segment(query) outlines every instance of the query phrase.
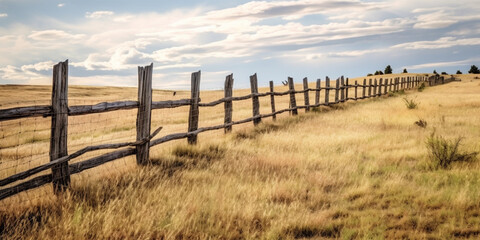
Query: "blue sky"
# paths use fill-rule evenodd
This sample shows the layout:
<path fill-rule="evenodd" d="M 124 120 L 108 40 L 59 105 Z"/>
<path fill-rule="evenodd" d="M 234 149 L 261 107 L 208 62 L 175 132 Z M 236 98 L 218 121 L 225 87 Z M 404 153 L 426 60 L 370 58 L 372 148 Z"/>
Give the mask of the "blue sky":
<path fill-rule="evenodd" d="M 341 75 L 357 77 L 383 69 L 390 64 L 395 72 L 401 72 L 405 67 L 410 72 L 445 72 L 454 73 L 457 69 L 466 73 L 472 64 L 480 65 L 480 5 L 477 0 L 439 1 L 398 0 L 380 1 L 341 0 L 255 1 L 191 1 L 144 1 L 118 0 L 98 1 L 0 0 L 0 84 L 50 84 L 52 67 L 57 62 L 70 59 L 69 84 L 89 85 L 136 86 L 138 66 L 154 64 L 153 84 L 155 88 L 178 89 L 189 89 L 190 73 L 202 69 L 202 89 L 221 89 L 226 75 L 233 73 L 236 88 L 249 88 L 248 76 L 257 72 L 260 86 L 267 86 L 268 81 L 273 80 L 278 84 L 289 76 L 299 82 L 304 77 L 308 77 L 311 81 L 328 76 L 335 78 Z"/>

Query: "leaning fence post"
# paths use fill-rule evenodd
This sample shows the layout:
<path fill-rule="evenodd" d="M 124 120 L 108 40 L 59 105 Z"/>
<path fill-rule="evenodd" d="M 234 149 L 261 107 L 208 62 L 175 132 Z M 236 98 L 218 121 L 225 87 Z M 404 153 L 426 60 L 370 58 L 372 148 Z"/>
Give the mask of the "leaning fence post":
<path fill-rule="evenodd" d="M 292 115 L 298 115 L 298 111 L 296 107 L 297 107 L 296 105 L 295 92 L 293 78 L 289 77 L 288 78 L 288 82 L 290 94 L 290 106 L 292 109 L 291 111 Z"/>
<path fill-rule="evenodd" d="M 224 91 L 224 98 L 228 98 L 232 97 L 233 89 L 233 74 L 231 74 L 226 77 Z M 227 100 L 229 101 L 225 101 L 224 106 L 225 113 L 224 124 L 228 124 L 232 122 L 232 100 Z M 224 128 L 224 133 L 227 133 L 232 131 L 232 126 L 228 126 Z"/>
<path fill-rule="evenodd" d="M 389 90 L 391 93 L 392 90 L 392 86 L 393 80 L 394 79 L 390 78 L 389 85 Z"/>
<path fill-rule="evenodd" d="M 309 80 L 305 77 L 303 80 L 303 87 L 305 92 L 304 93 L 304 102 L 306 107 L 305 111 L 307 112 L 311 110 L 310 109 L 309 104 L 310 106 L 309 98 L 308 81 Z"/>
<path fill-rule="evenodd" d="M 200 88 L 201 71 L 199 71 L 191 74 L 191 101 L 189 113 L 188 132 L 190 132 L 194 131 L 198 129 L 199 111 L 199 95 L 200 93 L 199 86 Z M 196 144 L 197 142 L 197 134 L 193 134 L 188 136 L 188 143 L 191 144 Z"/>
<path fill-rule="evenodd" d="M 137 133 L 136 138 L 137 141 L 143 140 L 149 137 L 150 133 L 151 125 L 152 96 L 152 80 L 153 62 L 150 66 L 138 67 L 138 100 L 139 104 L 137 113 L 136 126 Z M 144 143 L 136 146 L 136 158 L 137 164 L 141 165 L 145 165 L 149 163 L 149 140 Z"/>
<path fill-rule="evenodd" d="M 315 93 L 316 91 L 315 98 L 315 104 L 317 107 L 320 103 L 320 99 L 321 83 L 321 79 L 317 79 L 316 84 L 316 88 Z"/>
<path fill-rule="evenodd" d="M 326 80 L 325 85 L 326 85 L 325 92 L 325 104 L 328 105 L 329 105 L 329 101 L 330 89 L 330 80 L 328 76 L 326 76 Z"/>
<path fill-rule="evenodd" d="M 270 92 L 271 106 L 272 113 L 275 113 L 276 112 L 275 105 L 274 87 L 274 85 L 273 81 L 270 81 L 269 84 L 270 88 Z M 272 117 L 273 120 L 276 120 L 276 114 L 273 114 Z"/>
<path fill-rule="evenodd" d="M 52 105 L 51 131 L 50 146 L 50 162 L 65 156 L 68 155 L 67 145 L 68 131 L 68 59 L 64 62 L 60 62 L 53 67 Z M 53 189 L 56 194 L 61 192 L 67 188 L 70 182 L 70 177 L 68 165 L 68 161 L 52 168 Z"/>
<path fill-rule="evenodd" d="M 259 97 L 255 95 L 258 94 L 258 85 L 256 72 L 254 75 L 250 76 L 250 82 L 251 88 L 252 100 L 253 108 L 252 106 L 253 115 L 254 119 L 253 120 L 254 125 L 259 125 L 257 124 L 261 123 L 261 119 L 259 116 L 260 114 Z"/>

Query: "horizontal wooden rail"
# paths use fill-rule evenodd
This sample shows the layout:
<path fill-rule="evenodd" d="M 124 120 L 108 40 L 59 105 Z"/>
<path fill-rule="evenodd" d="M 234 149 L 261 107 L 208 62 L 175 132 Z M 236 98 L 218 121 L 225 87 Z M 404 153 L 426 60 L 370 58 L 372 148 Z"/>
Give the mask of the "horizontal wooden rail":
<path fill-rule="evenodd" d="M 117 102 L 104 102 L 93 105 L 86 105 L 70 106 L 68 109 L 68 115 L 73 116 L 107 112 L 121 110 L 126 110 L 138 108 L 138 101 L 119 101 Z M 31 117 L 38 117 L 40 116 L 47 117 L 52 115 L 52 110 L 51 106 L 47 106 L 37 106 L 21 107 L 5 109 L 0 110 L 0 121 L 12 120 L 15 119 Z M 183 106 L 187 106 L 191 104 L 191 99 L 182 99 L 178 100 L 159 101 L 152 102 L 152 109 L 157 109 L 174 108 Z"/>
<path fill-rule="evenodd" d="M 55 160 L 42 165 L 17 174 L 11 176 L 4 179 L 0 180 L 0 186 L 4 186 L 19 180 L 25 179 L 38 173 L 51 168 L 62 163 L 67 162 L 84 154 L 88 152 L 107 149 L 116 149 L 129 146 L 135 146 L 143 144 L 148 141 L 149 141 L 159 133 L 162 127 L 158 127 L 148 138 L 139 141 L 124 143 L 106 144 L 94 146 L 89 146 L 81 149 L 72 154 Z"/>

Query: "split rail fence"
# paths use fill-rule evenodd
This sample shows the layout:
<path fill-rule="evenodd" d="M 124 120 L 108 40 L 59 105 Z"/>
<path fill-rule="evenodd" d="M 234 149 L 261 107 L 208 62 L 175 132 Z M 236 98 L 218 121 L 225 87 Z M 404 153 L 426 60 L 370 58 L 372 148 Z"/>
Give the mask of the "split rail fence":
<path fill-rule="evenodd" d="M 334 82 L 336 86 L 330 86 L 331 82 L 329 78 L 325 78 L 325 87 L 321 87 L 321 79 L 316 80 L 316 88 L 309 88 L 307 78 L 303 78 L 303 90 L 295 90 L 293 79 L 289 77 L 287 82 L 289 90 L 284 92 L 275 92 L 273 80 L 269 82 L 270 92 L 259 93 L 256 73 L 250 77 L 251 94 L 233 97 L 233 74 L 227 76 L 225 81 L 224 92 L 225 97 L 211 102 L 201 102 L 200 95 L 200 87 L 201 71 L 191 73 L 191 98 L 171 101 L 152 101 L 152 76 L 153 64 L 143 67 L 138 67 L 138 101 L 101 102 L 95 105 L 86 105 L 68 106 L 68 60 L 56 64 L 53 68 L 53 80 L 51 105 L 34 106 L 0 109 L 0 121 L 42 116 L 51 118 L 50 148 L 49 152 L 50 162 L 10 176 L 0 180 L 0 200 L 30 189 L 36 188 L 52 182 L 55 194 L 64 190 L 70 185 L 70 176 L 126 156 L 136 155 L 137 165 L 148 165 L 150 148 L 154 146 L 174 140 L 187 138 L 189 144 L 195 144 L 199 133 L 215 130 L 224 129 L 225 133 L 232 131 L 232 126 L 249 122 L 257 125 L 265 118 L 272 117 L 274 121 L 277 115 L 286 112 L 297 115 L 300 108 L 308 112 L 313 108 L 321 106 L 328 106 L 352 100 L 357 100 L 381 96 L 389 93 L 414 88 L 423 83 L 429 86 L 446 83 L 452 80 L 437 76 L 429 76 L 399 77 L 387 79 L 366 79 L 360 84 L 356 81 L 352 84 L 342 76 Z M 99 145 L 86 147 L 71 154 L 67 152 L 68 117 L 73 116 L 100 113 L 128 109 L 137 109 L 136 132 L 136 142 L 131 142 Z M 153 139 L 160 131 L 161 127 L 151 132 L 151 112 L 155 109 L 175 108 L 189 105 L 188 132 L 171 134 L 159 138 Z M 198 128 L 199 112 L 199 107 L 212 107 L 224 103 L 224 124 L 208 127 Z M 232 102 L 252 99 L 252 117 L 236 121 L 232 120 Z M 92 151 L 124 148 L 79 162 L 68 164 L 71 160 Z M 275 96 L 289 95 L 289 108 L 277 110 L 275 103 Z M 271 113 L 261 114 L 259 101 L 260 97 L 270 97 L 271 107 Z M 304 105 L 297 105 L 296 94 L 304 94 Z M 50 169 L 52 173 L 34 177 L 29 180 L 24 180 Z M 310 103 L 309 92 L 315 92 L 314 104 Z M 323 90 L 324 102 L 319 101 Z M 329 98 L 333 90 L 334 99 Z"/>

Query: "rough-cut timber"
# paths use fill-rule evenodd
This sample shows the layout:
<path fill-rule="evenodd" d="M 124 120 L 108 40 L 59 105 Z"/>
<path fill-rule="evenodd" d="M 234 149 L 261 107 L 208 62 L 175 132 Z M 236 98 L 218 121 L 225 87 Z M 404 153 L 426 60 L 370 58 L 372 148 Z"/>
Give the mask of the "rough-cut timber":
<path fill-rule="evenodd" d="M 316 83 L 315 96 L 315 105 L 318 105 L 320 103 L 320 99 L 321 83 L 321 79 L 317 79 Z"/>
<path fill-rule="evenodd" d="M 224 85 L 224 98 L 228 98 L 232 97 L 233 91 L 233 74 L 231 74 L 226 77 Z M 224 106 L 225 117 L 224 118 L 224 123 L 227 124 L 231 122 L 232 120 L 232 102 L 231 100 L 229 101 L 225 101 Z M 224 132 L 227 133 L 232 131 L 232 126 L 227 126 L 229 127 L 225 127 Z"/>
<path fill-rule="evenodd" d="M 200 71 L 192 73 L 191 78 L 191 96 L 192 102 L 190 106 L 189 116 L 188 127 L 188 132 L 192 132 L 196 130 L 198 128 L 199 112 L 199 104 L 200 84 L 201 72 Z M 188 138 L 188 143 L 191 144 L 196 144 L 197 142 L 197 135 L 190 135 Z"/>
<path fill-rule="evenodd" d="M 51 105 L 47 105 L 49 106 L 35 106 L 21 107 L 5 109 L 0 110 L 0 121 L 12 120 L 15 119 L 28 117 L 49 116 L 52 114 L 52 110 Z"/>
<path fill-rule="evenodd" d="M 298 115 L 298 111 L 296 107 L 296 104 L 295 91 L 293 78 L 289 77 L 288 78 L 288 84 L 290 92 L 290 108 L 292 109 L 291 113 L 293 114 L 291 115 Z"/>
<path fill-rule="evenodd" d="M 345 97 L 344 101 L 348 100 L 349 98 L 349 86 L 350 88 L 349 83 L 349 78 L 346 78 L 346 84 L 344 85 L 345 89 Z"/>
<path fill-rule="evenodd" d="M 340 85 L 340 81 L 337 77 L 336 81 L 335 90 L 335 103 L 338 103 L 339 101 L 339 95 Z"/>
<path fill-rule="evenodd" d="M 253 94 L 258 94 L 258 87 L 257 74 L 255 73 L 254 75 L 250 76 L 250 82 L 252 97 L 252 112 L 254 119 L 253 121 L 254 125 L 259 125 L 257 124 L 261 123 L 261 119 L 262 118 L 256 117 L 260 115 L 260 110 L 259 97 Z"/>
<path fill-rule="evenodd" d="M 307 106 L 307 108 L 305 110 L 306 112 L 310 111 L 310 107 L 308 107 L 310 105 L 309 97 L 308 84 L 308 78 L 305 77 L 303 80 L 303 86 L 304 90 L 306 90 L 304 94 L 304 100 L 305 106 Z"/>
<path fill-rule="evenodd" d="M 150 136 L 151 122 L 152 98 L 152 82 L 153 62 L 151 65 L 143 67 L 138 67 L 138 99 L 139 105 L 137 113 L 136 126 L 137 133 L 136 137 L 136 141 L 144 139 Z M 136 156 L 137 164 L 142 165 L 146 165 L 150 162 L 149 157 L 149 143 L 145 142 L 144 144 L 136 146 Z"/>
<path fill-rule="evenodd" d="M 275 111 L 275 95 L 273 94 L 274 92 L 274 85 L 273 81 L 269 81 L 270 93 L 271 93 L 270 97 L 271 101 L 271 107 L 272 113 L 275 113 L 276 109 Z M 276 120 L 276 114 L 273 114 L 272 117 L 273 120 Z"/>
<path fill-rule="evenodd" d="M 328 76 L 326 76 L 326 80 L 325 85 L 326 83 L 325 96 L 325 102 L 328 106 L 329 102 L 330 88 L 330 80 Z"/>
<path fill-rule="evenodd" d="M 366 79 L 363 80 L 362 91 L 362 98 L 365 98 L 366 96 Z"/>
<path fill-rule="evenodd" d="M 51 123 L 50 154 L 50 162 L 67 155 L 68 155 L 67 144 L 68 128 L 68 59 L 64 62 L 60 62 L 53 67 L 52 105 L 52 111 L 53 113 Z M 52 172 L 53 188 L 55 193 L 59 193 L 66 189 L 70 182 L 70 175 L 68 167 L 68 163 L 62 163 L 52 168 Z"/>

